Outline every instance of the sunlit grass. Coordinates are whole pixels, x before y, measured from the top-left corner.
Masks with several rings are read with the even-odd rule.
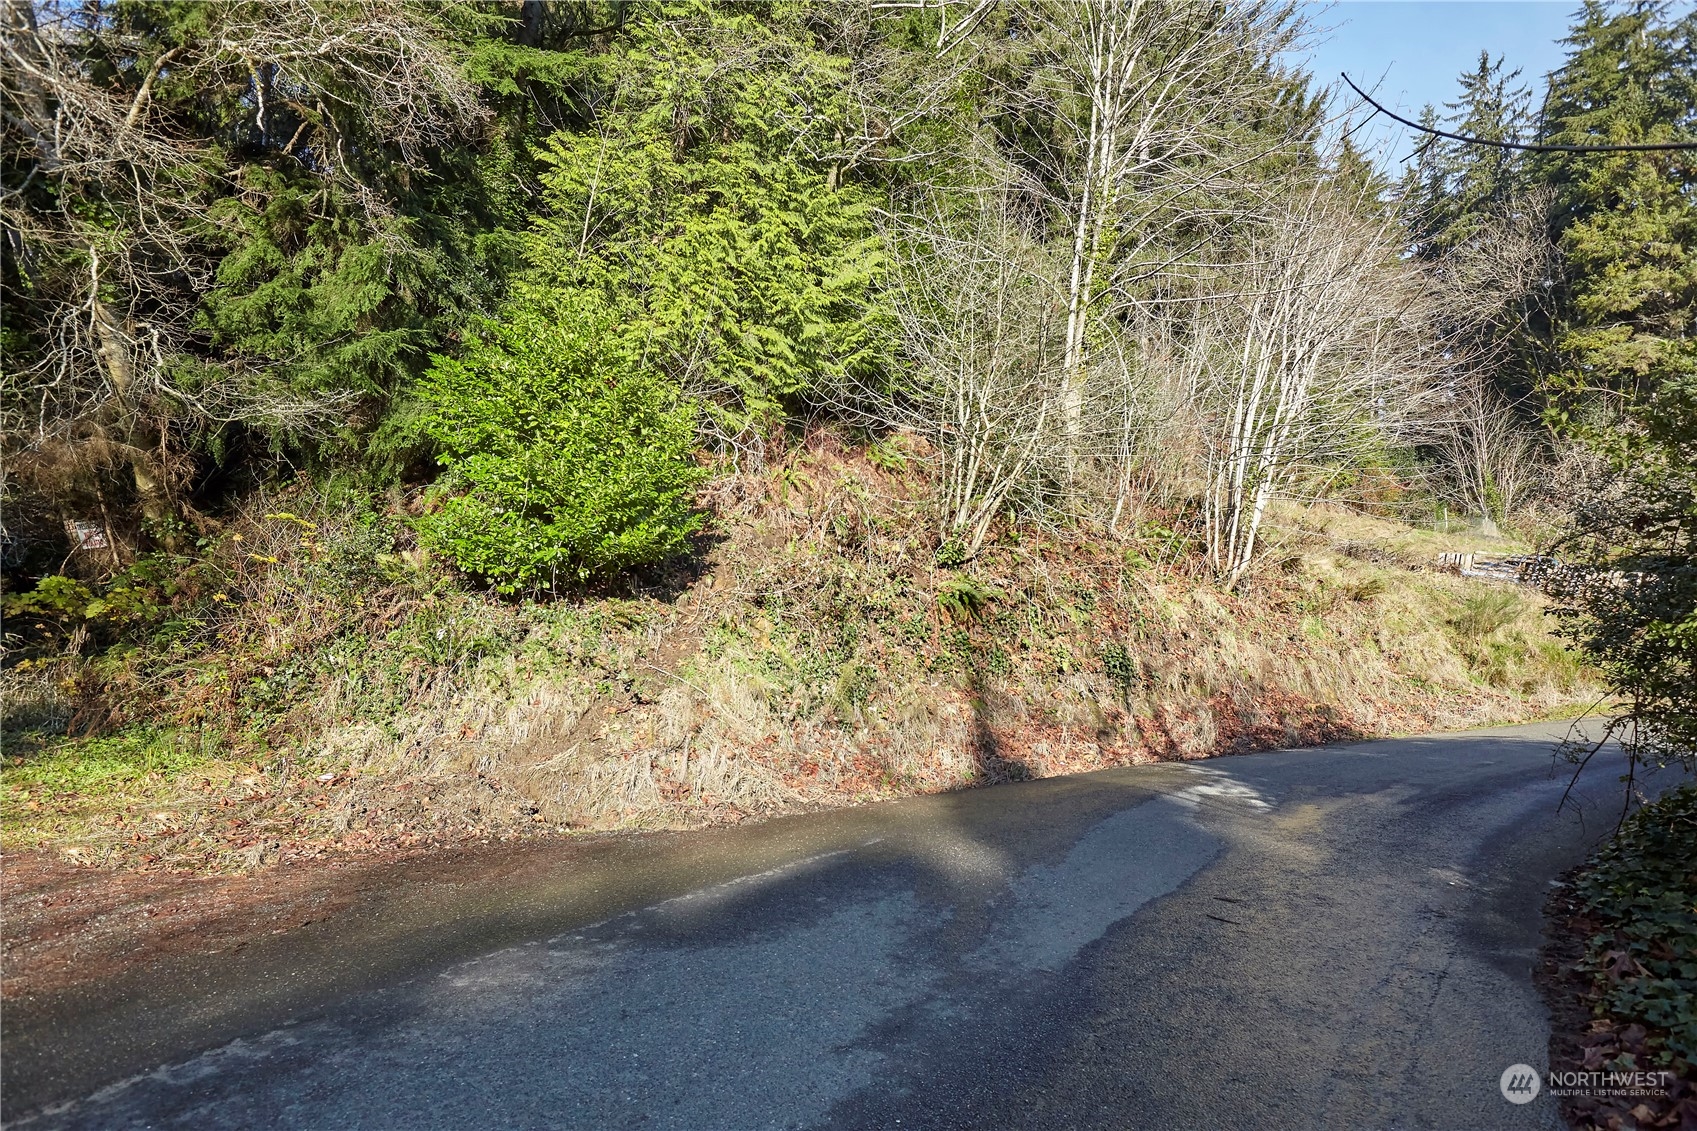
[[[192,775],[227,776],[228,766],[220,758],[217,748],[202,742],[196,733],[149,728],[131,728],[111,735],[79,738],[8,734],[0,774],[0,837],[10,849],[78,836],[95,818],[178,797],[182,779]]]

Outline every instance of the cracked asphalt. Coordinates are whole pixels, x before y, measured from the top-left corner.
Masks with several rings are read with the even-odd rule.
[[[1566,724],[1547,724],[1115,770],[792,818],[731,830],[634,838],[562,851],[553,867],[365,909],[230,953],[183,957],[137,976],[7,1007],[4,1074],[6,1126],[38,1128],[726,1128],[1559,1128],[1549,1097],[1511,1106],[1497,1091],[1502,1070],[1517,1061],[1544,1069],[1548,1021],[1530,979],[1547,885],[1612,827],[1622,788],[1608,772],[1587,774],[1571,808],[1557,812],[1568,769],[1551,758]]]

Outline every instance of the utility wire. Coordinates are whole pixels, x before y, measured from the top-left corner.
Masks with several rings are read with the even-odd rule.
[[[1345,82],[1378,113],[1382,113],[1397,122],[1421,132],[1469,144],[1489,146],[1503,149],[1536,152],[1602,153],[1615,152],[1678,151],[1697,150],[1697,142],[1678,142],[1605,145],[1526,144],[1473,137],[1437,129],[1400,116],[1383,106],[1354,83],[1346,73],[1341,73]]]

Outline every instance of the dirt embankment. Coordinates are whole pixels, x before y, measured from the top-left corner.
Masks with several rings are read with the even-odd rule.
[[[1188,535],[1150,516],[1118,532],[1000,533],[976,560],[941,566],[925,526],[926,484],[829,445],[802,454],[785,474],[723,483],[700,566],[643,596],[506,604],[431,580],[390,584],[377,619],[332,632],[328,610],[260,575],[246,601],[267,614],[244,633],[236,620],[213,649],[155,675],[151,699],[106,703],[115,731],[71,740],[41,731],[11,742],[2,768],[9,977],[196,934],[276,929],[394,861],[453,860],[458,853],[617,829],[687,828],[1103,767],[1548,716],[1591,694],[1585,671],[1551,637],[1534,595],[1431,569],[1439,551],[1477,544],[1325,509],[1278,515],[1265,568],[1242,593],[1208,583]],[[214,691],[232,703],[241,729],[214,743],[205,718]],[[328,519],[313,537],[314,570],[337,544]],[[266,544],[279,572],[291,569],[287,538]],[[116,680],[106,694],[142,693]]]

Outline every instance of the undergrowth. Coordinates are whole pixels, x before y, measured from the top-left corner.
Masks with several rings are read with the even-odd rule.
[[[1151,511],[1111,532],[1084,525],[1044,531],[1004,525],[970,561],[930,535],[931,486],[920,462],[888,443],[876,456],[820,436],[778,470],[718,478],[702,499],[713,518],[688,560],[625,588],[531,601],[480,593],[418,546],[411,532],[418,501],[395,497],[348,508],[301,486],[262,501],[188,553],[143,559],[103,586],[64,578],[7,599],[10,660],[0,680],[7,714],[6,845],[66,845],[105,863],[234,868],[329,851],[581,828],[679,827],[1081,769],[1549,715],[1592,693],[1587,672],[1547,634],[1538,598],[1424,568],[1454,538],[1321,508],[1275,514],[1274,550],[1246,593],[1213,587],[1179,516]]]
[[[1632,815],[1576,882],[1575,893],[1598,928],[1587,941],[1583,970],[1591,977],[1596,996],[1596,1015],[1622,1025],[1637,1023],[1646,1030],[1638,1052],[1623,1049],[1606,1067],[1623,1072],[1665,1067],[1686,1078],[1697,1068],[1697,867],[1693,867],[1697,836],[1697,786],[1687,785],[1671,791]]]

